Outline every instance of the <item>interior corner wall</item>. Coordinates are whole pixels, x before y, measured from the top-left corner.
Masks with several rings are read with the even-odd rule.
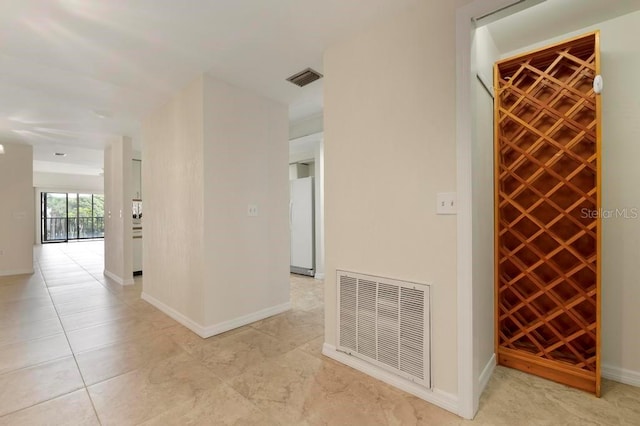
[[[143,267],[144,275],[143,294],[199,325],[204,324],[203,297],[204,195],[203,166],[203,77],[194,80],[170,101],[145,119],[142,126],[144,167],[142,173],[144,199],[143,238]]]
[[[5,153],[0,155],[0,276],[33,273],[33,237],[34,233],[33,174],[33,148],[28,145],[3,143]]]
[[[640,68],[640,15],[639,11],[589,27],[507,53],[503,53],[502,57],[509,57],[524,51],[528,51],[592,31],[600,29],[601,70],[604,80],[604,89],[602,93],[602,211],[602,377],[640,386],[640,343],[637,326],[640,322],[640,287],[637,280],[640,275],[640,263],[637,256],[640,251],[640,188],[637,184],[640,180],[640,170],[637,166],[637,160],[640,156],[640,127],[637,123],[640,115],[640,83],[637,75]]]
[[[206,220],[204,224],[204,241],[205,325],[213,328],[244,318],[267,316],[289,308],[289,229],[288,216],[289,196],[288,163],[288,110],[286,106],[205,75],[204,80],[204,206]],[[246,213],[250,204],[258,207],[258,215],[252,218]]]
[[[493,99],[476,76],[481,76],[489,91],[493,91],[493,65],[500,55],[491,35],[486,27],[480,27],[474,33],[472,52],[472,97],[474,118],[473,123],[472,160],[472,259],[473,295],[474,376],[477,380],[478,396],[486,384],[495,365],[494,274],[494,180]]]
[[[105,200],[105,234],[104,238],[105,250],[105,274],[116,281],[123,285],[133,284],[132,231],[131,198],[130,190],[132,179],[131,163],[132,143],[129,137],[119,137],[112,141],[105,150],[104,161],[105,174],[104,178]]]
[[[340,269],[379,276],[431,284],[432,354],[432,387],[457,399],[457,309],[456,216],[436,215],[436,193],[456,191],[455,86],[456,67],[455,46],[455,2],[422,1],[412,9],[388,19],[330,47],[324,54],[325,229],[326,266],[325,289],[325,344],[336,346],[336,270]]]

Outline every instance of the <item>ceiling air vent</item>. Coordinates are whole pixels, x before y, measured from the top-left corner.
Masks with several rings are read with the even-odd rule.
[[[323,77],[323,75],[316,71],[310,68],[306,69],[286,79],[290,82],[300,87],[303,87]]]

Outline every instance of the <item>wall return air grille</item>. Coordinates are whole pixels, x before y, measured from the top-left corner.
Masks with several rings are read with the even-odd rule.
[[[400,281],[342,271],[337,271],[338,295],[338,349],[428,388],[431,388],[430,375],[430,287],[426,285]]]

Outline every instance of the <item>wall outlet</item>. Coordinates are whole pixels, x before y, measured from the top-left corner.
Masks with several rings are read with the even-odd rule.
[[[437,204],[436,213],[439,215],[453,215],[457,214],[457,196],[455,192],[449,193],[437,193]]]
[[[247,216],[252,217],[257,217],[258,215],[258,206],[253,204],[249,204],[248,207],[247,212]]]

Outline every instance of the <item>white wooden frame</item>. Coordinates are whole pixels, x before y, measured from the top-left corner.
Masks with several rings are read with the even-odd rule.
[[[458,211],[457,216],[457,321],[458,387],[458,415],[471,420],[477,412],[481,390],[479,378],[474,370],[473,298],[472,255],[472,156],[472,123],[473,117],[471,89],[472,76],[471,69],[472,32],[476,28],[472,20],[519,2],[514,0],[475,0],[456,10],[456,142]]]

